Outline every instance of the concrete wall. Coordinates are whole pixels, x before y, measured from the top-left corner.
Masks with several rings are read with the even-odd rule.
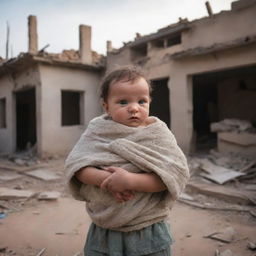
[[[41,128],[38,141],[39,153],[43,156],[53,154],[65,154],[70,151],[92,118],[100,114],[101,110],[97,95],[97,93],[99,82],[99,74],[82,70],[60,67],[56,67],[44,65],[40,65],[40,73],[42,84],[40,88],[41,107],[39,115],[40,119],[38,123]],[[84,92],[83,95],[84,108],[82,120],[83,120],[83,124],[70,126],[61,126],[61,90],[70,90]]]
[[[13,113],[13,96],[11,91],[10,88],[12,85],[11,81],[9,80],[7,76],[0,78],[0,99],[5,98],[6,100],[6,127],[4,128],[0,128],[0,152],[8,152],[8,153],[12,152],[12,148],[13,140],[12,142],[13,137],[12,134],[13,126],[12,122],[13,118],[12,111]]]
[[[234,76],[233,78],[227,79],[218,84],[218,97],[219,115],[219,119],[222,120],[225,118],[234,118],[247,120],[256,122],[256,73],[255,75],[245,77],[241,75],[239,76]]]
[[[19,73],[14,76],[7,74],[0,78],[0,98],[6,98],[6,128],[0,128],[0,152],[11,153],[16,152],[16,107],[15,94],[13,93],[23,90],[40,86],[40,80],[37,66],[27,69],[26,72]]]

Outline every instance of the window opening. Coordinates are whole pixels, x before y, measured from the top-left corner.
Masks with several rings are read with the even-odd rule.
[[[61,90],[61,111],[62,117],[61,122],[62,126],[80,125],[81,123],[81,102],[81,97],[82,93],[81,92],[73,91],[67,91],[63,90],[62,92]]]
[[[0,99],[0,128],[6,128],[6,100],[7,99],[4,98]]]

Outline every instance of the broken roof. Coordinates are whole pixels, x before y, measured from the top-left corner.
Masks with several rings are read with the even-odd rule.
[[[140,37],[139,37],[129,44],[130,47],[135,47],[146,43],[149,41],[151,41],[163,38],[164,37],[169,36],[174,34],[179,33],[190,28],[189,23],[186,19],[185,20],[181,20],[181,21],[175,24],[173,24],[158,30],[156,33],[152,33],[152,34]]]
[[[56,54],[40,51],[36,54],[26,53],[21,53],[18,57],[10,59],[6,61],[0,62],[0,77],[4,75],[8,72],[15,72],[26,68],[36,63],[42,63],[50,65],[59,66],[89,70],[94,71],[101,71],[104,67],[105,57],[102,55],[95,53],[97,52],[92,51],[92,64],[82,63],[79,57],[78,51],[72,50],[64,50],[62,53]]]
[[[186,50],[174,53],[175,54],[169,55],[171,59],[180,59],[185,57],[201,55],[213,53],[224,50],[244,46],[251,44],[256,43],[256,35],[250,35],[252,36],[248,36],[236,39],[228,42],[222,43],[215,43],[209,46],[205,47],[200,47],[190,48]]]

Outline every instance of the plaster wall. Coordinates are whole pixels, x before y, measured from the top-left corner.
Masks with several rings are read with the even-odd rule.
[[[256,14],[256,4],[251,6],[242,9],[229,11],[224,11],[211,17],[207,17],[202,19],[196,20],[191,23],[191,29],[183,32],[182,37],[182,46],[184,51],[190,48],[210,46],[214,43],[222,43],[250,35],[255,35],[256,33],[255,12]]]
[[[16,151],[16,106],[15,95],[14,93],[19,91],[28,89],[40,86],[40,79],[37,67],[36,65],[35,67],[27,69],[27,70],[14,75],[8,74],[8,73],[4,76],[0,78],[0,98],[6,98],[6,128],[0,128],[0,152],[8,153],[12,153]],[[38,108],[38,105],[35,107]],[[37,98],[36,101],[37,103]]]
[[[177,45],[170,47],[161,49],[157,48],[151,48],[148,53],[147,60],[144,65],[141,65],[142,68],[148,79],[152,80],[155,79],[166,78],[170,76],[170,61],[168,55],[176,52],[180,50],[181,50],[181,45]]]
[[[131,64],[131,55],[130,48],[128,47],[126,48],[124,48],[120,49],[118,53],[112,52],[108,52],[107,55],[106,64],[107,72],[116,68],[120,66],[128,65]]]
[[[12,148],[13,140],[12,142],[13,137],[12,136],[13,126],[12,122],[13,114],[12,116],[13,108],[13,99],[12,92],[10,89],[12,85],[12,81],[6,76],[0,78],[0,99],[5,98],[6,100],[6,127],[4,128],[0,128],[0,152],[3,153],[10,153],[12,152]]]
[[[231,79],[227,79],[218,84],[218,94],[219,116],[220,120],[227,118],[235,118],[252,121],[256,121],[256,111],[251,111],[256,109],[256,75],[254,76],[245,77],[241,76],[235,77]],[[241,80],[248,88],[240,88],[240,84]],[[251,91],[249,88],[252,88]]]
[[[41,131],[40,137],[41,137],[39,148],[40,150],[39,154],[42,156],[53,154],[64,155],[71,150],[88,124],[90,120],[101,113],[101,110],[97,95],[97,92],[100,78],[98,73],[75,69],[60,67],[55,67],[40,64],[40,72],[42,84],[41,91],[41,111],[40,115]],[[82,117],[83,123],[80,125],[66,126],[62,126],[61,121],[61,90],[67,90],[83,92],[83,104]]]

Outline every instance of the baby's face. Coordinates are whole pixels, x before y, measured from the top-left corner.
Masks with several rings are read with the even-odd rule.
[[[149,115],[150,97],[149,92],[149,88],[148,84],[144,78],[139,78],[134,81],[119,81],[115,83],[110,85],[107,101],[103,103],[105,110],[112,119],[117,122],[131,127],[147,126],[147,119]]]

